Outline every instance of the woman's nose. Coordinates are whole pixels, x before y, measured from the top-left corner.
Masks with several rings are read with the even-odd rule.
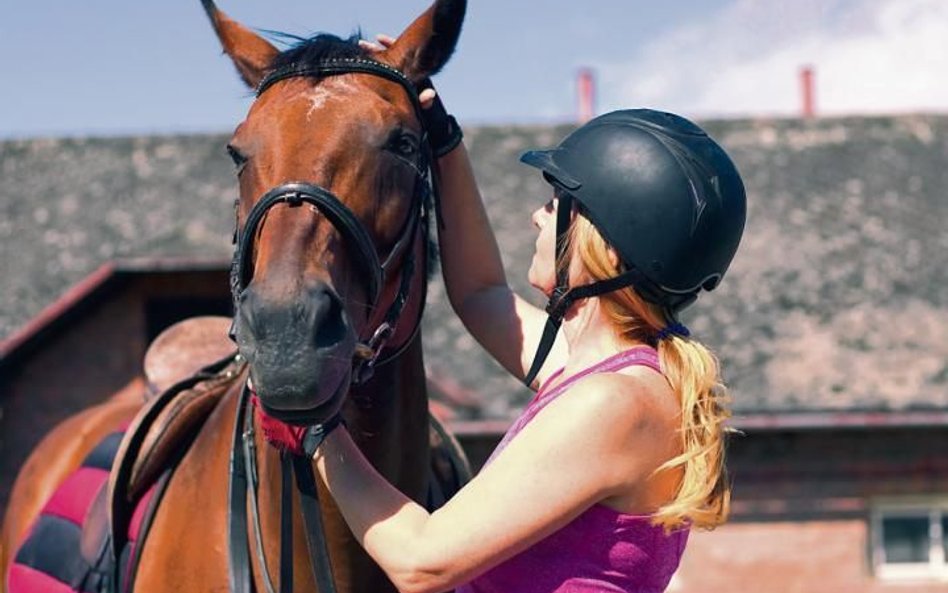
[[[547,214],[545,207],[541,207],[532,212],[531,219],[535,227],[539,229],[542,229],[545,223]]]

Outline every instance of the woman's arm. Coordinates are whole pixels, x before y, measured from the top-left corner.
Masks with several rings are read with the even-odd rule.
[[[478,341],[501,365],[521,380],[530,366],[547,317],[545,312],[531,304],[512,291],[507,282],[499,249],[478,189],[464,143],[440,159],[437,164],[441,195],[441,210],[444,226],[439,232],[443,276],[449,301],[465,326]],[[565,340],[559,339],[537,379],[541,383],[550,372],[563,365],[566,358]],[[525,219],[523,233],[536,232]]]
[[[499,363],[516,377],[523,379],[530,367],[546,321],[545,313],[514,293],[508,285],[496,239],[486,214],[465,147],[462,141],[456,148],[439,158],[435,164],[437,171],[436,179],[441,193],[440,213],[446,228],[438,228],[443,274],[450,303],[464,325],[478,341]],[[551,372],[565,364],[567,354],[564,340],[558,339],[536,379],[536,384],[541,384]],[[383,52],[397,41],[394,37],[383,34],[376,36],[376,43],[361,39],[358,45],[370,52]],[[429,109],[440,101],[432,87],[428,86],[418,94],[423,109]],[[442,104],[435,107],[442,125],[447,115]],[[530,232],[530,226],[524,221],[524,232]]]
[[[555,531],[596,502],[640,488],[652,471],[675,450],[675,429],[653,418],[660,418],[643,381],[626,376],[595,375],[581,381],[537,415],[499,456],[442,508],[431,514],[395,489],[373,469],[344,430],[333,431],[315,455],[317,467],[356,538],[374,558],[400,591],[414,593],[444,591],[466,582]]]

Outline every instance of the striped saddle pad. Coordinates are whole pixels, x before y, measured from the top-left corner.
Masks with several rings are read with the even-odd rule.
[[[90,552],[82,549],[84,527],[94,523],[101,525],[106,523],[106,493],[110,471],[124,433],[120,430],[109,435],[86,457],[81,466],[64,481],[47,502],[18,550],[7,576],[7,592],[12,593],[99,593],[110,590],[114,569],[107,546],[111,545],[107,538],[94,543],[98,549]],[[125,590],[135,554],[136,544],[143,536],[155,503],[157,486],[152,486],[138,501],[128,529],[128,542],[124,547],[120,561],[122,566],[119,592]]]

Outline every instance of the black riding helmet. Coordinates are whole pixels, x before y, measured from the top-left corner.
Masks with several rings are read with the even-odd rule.
[[[717,286],[731,262],[742,236],[746,215],[746,197],[741,177],[725,151],[699,127],[681,116],[646,109],[616,111],[595,118],[566,137],[556,149],[523,153],[520,161],[540,169],[560,196],[557,224],[557,262],[563,255],[563,247],[574,200],[580,202],[583,212],[615,250],[627,271],[614,278],[570,289],[565,274],[560,274],[546,311],[551,315],[526,382],[531,384],[548,353],[566,310],[574,301],[632,285],[644,299],[661,306],[670,323],[675,321],[678,312],[692,303],[702,289],[711,290]]]

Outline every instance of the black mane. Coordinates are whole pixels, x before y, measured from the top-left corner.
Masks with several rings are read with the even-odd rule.
[[[364,58],[369,56],[368,51],[357,45],[362,33],[356,32],[347,39],[326,33],[321,33],[307,39],[293,36],[284,36],[298,41],[295,45],[277,55],[270,66],[275,70],[292,64],[306,66],[312,66],[323,60],[332,59]]]

